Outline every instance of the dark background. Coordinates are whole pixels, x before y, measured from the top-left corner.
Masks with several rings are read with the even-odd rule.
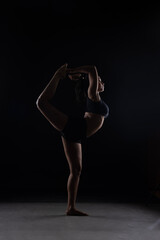
[[[102,129],[89,139],[86,144],[81,179],[79,189],[79,196],[88,196],[101,197],[107,199],[109,195],[130,196],[144,196],[159,183],[160,131],[160,11],[159,5],[151,2],[143,4],[134,1],[124,2],[78,1],[26,0],[24,1],[6,1],[0,8],[1,37],[0,42],[0,74],[1,78],[0,97],[0,108],[1,114],[0,123],[1,149],[0,172],[0,181],[1,197],[11,199],[17,196],[45,196],[66,195],[66,184],[69,172],[67,162],[65,158],[59,133],[49,124],[36,107],[36,99],[59,66],[67,62],[70,67],[88,64],[96,65],[102,80],[106,83],[105,92],[101,94],[104,101],[108,103],[110,110],[110,114]],[[73,83],[61,82],[58,87],[56,96],[59,107],[67,111],[66,104],[71,104],[73,99]]]

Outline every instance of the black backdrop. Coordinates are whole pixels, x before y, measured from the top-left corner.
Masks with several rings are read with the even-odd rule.
[[[159,96],[160,78],[159,58],[160,50],[160,7],[153,3],[146,3],[142,5],[138,2],[119,3],[94,1],[89,2],[83,1],[64,1],[34,0],[20,1],[7,2],[0,8],[1,20],[1,42],[0,46],[1,72],[0,104],[1,116],[1,141],[0,186],[3,194],[25,193],[44,194],[65,193],[67,177],[69,172],[67,163],[65,158],[59,133],[55,131],[40,113],[36,107],[36,99],[58,67],[66,62],[72,67],[87,64],[93,64],[97,66],[100,75],[105,84],[105,91],[101,96],[108,104],[110,108],[110,114],[102,129],[89,139],[86,144],[80,185],[79,194],[90,194],[106,196],[110,193],[129,194],[139,195],[145,193],[148,189],[150,179],[148,163],[157,158],[158,151],[153,157],[154,148],[152,142],[156,142],[157,149],[159,148],[160,138],[160,100]],[[71,104],[73,95],[71,83],[61,82],[57,91],[57,103],[61,109],[66,109],[64,104]]]

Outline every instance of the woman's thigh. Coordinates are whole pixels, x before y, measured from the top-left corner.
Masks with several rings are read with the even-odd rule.
[[[68,116],[55,107],[49,102],[47,101],[42,101],[44,102],[40,102],[39,107],[39,109],[45,117],[52,125],[53,127],[59,131],[61,131],[65,126],[68,120]]]
[[[82,147],[81,143],[67,141],[64,137],[62,137],[62,141],[64,149],[65,155],[66,157],[71,171],[74,171],[75,169],[80,170],[82,169]]]

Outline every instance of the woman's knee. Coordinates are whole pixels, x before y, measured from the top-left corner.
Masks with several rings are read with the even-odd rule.
[[[62,112],[60,111],[50,103],[51,102],[46,99],[41,97],[39,97],[36,103],[38,108],[47,119],[52,125],[53,127],[59,131],[62,131],[66,125],[66,124],[68,120],[68,116]]]
[[[82,170],[82,166],[80,165],[76,166],[75,166],[70,169],[70,173],[75,177],[79,177],[81,174]]]

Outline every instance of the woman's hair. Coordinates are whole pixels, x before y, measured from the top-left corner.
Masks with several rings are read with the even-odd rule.
[[[75,90],[76,99],[79,104],[81,104],[85,103],[87,96],[87,95],[89,84],[88,74],[82,73],[80,78],[78,78],[80,79],[76,81]]]

